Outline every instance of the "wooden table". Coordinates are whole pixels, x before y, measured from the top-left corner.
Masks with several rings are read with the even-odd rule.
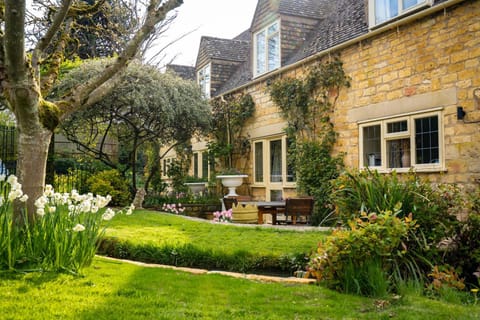
[[[277,209],[280,208],[284,208],[285,206],[285,201],[260,201],[256,202],[252,201],[239,201],[239,203],[244,204],[253,204],[257,206],[258,210],[258,224],[263,224],[263,215],[266,214],[271,214],[272,216],[272,225],[276,224]]]

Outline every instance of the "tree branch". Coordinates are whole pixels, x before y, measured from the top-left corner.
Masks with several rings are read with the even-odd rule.
[[[42,56],[56,34],[61,30],[61,26],[63,23],[67,15],[72,4],[73,0],[63,0],[62,4],[57,12],[54,17],[53,21],[51,25],[48,29],[46,33],[38,42],[32,53],[32,66],[36,73],[37,79],[39,79],[39,67],[41,56]],[[67,33],[67,30],[63,30],[63,32]]]
[[[99,101],[113,89],[113,84],[116,80],[114,76],[125,69],[127,65],[136,55],[142,44],[155,29],[157,24],[166,18],[168,12],[180,6],[184,0],[169,0],[162,4],[162,0],[151,0],[147,10],[146,18],[142,26],[128,43],[125,49],[112,65],[108,66],[102,74],[74,90],[72,92],[71,96],[67,98],[68,103],[63,105],[62,115],[63,119],[77,109],[90,106]]]
[[[25,30],[25,15],[26,7],[25,0],[5,0],[5,34],[4,38],[5,58],[5,65],[8,78],[12,80],[14,85],[21,83],[25,78],[26,73],[25,54],[25,42],[24,38]]]

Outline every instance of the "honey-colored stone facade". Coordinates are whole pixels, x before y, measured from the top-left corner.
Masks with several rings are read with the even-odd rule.
[[[344,64],[345,71],[351,78],[351,88],[341,90],[332,119],[339,137],[335,152],[345,152],[345,163],[348,167],[359,168],[359,121],[403,114],[436,108],[440,110],[443,124],[443,170],[425,173],[431,181],[474,185],[480,181],[480,123],[465,123],[469,121],[480,120],[480,1],[466,1],[418,20],[411,21],[370,38],[355,43],[339,51],[332,51],[321,59],[328,59],[330,55],[339,54]],[[279,109],[271,100],[266,89],[267,81],[253,84],[241,90],[251,94],[256,104],[255,118],[247,123],[244,132],[249,134],[252,140],[282,134],[285,121],[279,113]],[[281,77],[293,76],[300,77],[304,74],[308,64],[286,72]],[[253,187],[251,193],[254,198],[265,198],[265,189]],[[467,113],[465,121],[457,120],[457,106],[462,106]],[[253,172],[252,155],[246,167],[251,169],[249,173],[251,178]],[[284,195],[294,194],[295,188],[284,188]]]

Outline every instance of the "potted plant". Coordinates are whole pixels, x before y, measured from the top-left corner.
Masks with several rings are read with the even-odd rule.
[[[248,177],[248,175],[240,173],[238,170],[234,169],[229,169],[216,176],[217,179],[221,179],[221,181],[223,186],[228,188],[229,190],[228,194],[224,196],[227,197],[235,197],[239,195],[236,192],[236,188],[242,185],[243,181],[244,178]]]
[[[186,179],[185,185],[188,187],[192,194],[199,194],[204,192],[206,188],[206,180],[202,178],[191,176],[187,176]]]

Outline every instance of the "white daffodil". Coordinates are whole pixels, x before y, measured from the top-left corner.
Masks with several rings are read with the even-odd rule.
[[[38,215],[42,217],[45,215],[45,211],[44,208],[37,208],[36,213]]]
[[[10,201],[14,201],[14,200],[23,196],[23,192],[19,189],[13,189],[9,192],[8,196],[8,200]]]
[[[8,175],[7,182],[8,183],[11,185],[16,184],[18,181],[17,177],[14,175],[10,175],[9,177]]]
[[[28,195],[26,194],[24,194],[18,199],[22,202],[26,202],[28,199]]]
[[[53,185],[47,184],[45,187],[44,194],[43,192],[44,196],[49,197],[53,196],[54,192],[54,190],[52,186]]]
[[[75,232],[81,232],[85,230],[85,227],[81,224],[76,224],[73,228],[72,230]]]
[[[112,219],[115,215],[115,213],[111,208],[107,208],[103,215],[102,214],[102,219],[106,221],[108,221]]]
[[[39,197],[34,203],[35,207],[40,208],[44,208],[48,201],[48,199],[44,196]]]

